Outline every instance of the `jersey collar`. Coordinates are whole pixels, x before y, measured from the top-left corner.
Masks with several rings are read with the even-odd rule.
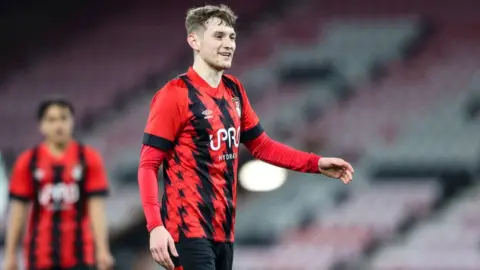
[[[188,70],[187,75],[192,81],[194,84],[202,88],[203,89],[215,92],[223,85],[222,81],[220,81],[220,83],[218,87],[216,88],[210,86],[191,66]]]

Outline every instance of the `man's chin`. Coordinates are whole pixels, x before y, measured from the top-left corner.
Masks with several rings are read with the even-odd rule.
[[[231,64],[230,62],[229,64],[227,64],[223,65],[223,69],[225,70],[230,69],[232,65]]]
[[[224,62],[226,63],[222,63],[218,64],[216,63],[212,65],[211,65],[215,70],[219,71],[223,71],[231,68],[232,65],[231,62]]]
[[[69,140],[70,142],[70,137],[62,137],[64,136],[60,137],[50,138],[51,139],[49,140],[55,144],[60,145],[64,145],[68,144]]]

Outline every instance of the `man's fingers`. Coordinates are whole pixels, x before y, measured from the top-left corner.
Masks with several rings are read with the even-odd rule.
[[[168,251],[168,247],[166,246],[164,247],[162,247],[161,254],[165,263],[165,267],[167,267],[167,269],[173,269],[174,267],[174,265],[170,257],[170,255]]]
[[[354,171],[354,170],[350,163],[349,163],[344,160],[342,158],[339,165],[344,168],[348,171],[352,173],[353,175]]]
[[[164,267],[169,270],[174,270],[174,266],[175,267],[171,259],[169,258],[168,257],[165,261],[165,263]]]
[[[157,247],[159,248],[155,248],[151,249],[152,256],[155,261],[163,267],[167,269],[174,269],[174,267],[173,263],[170,258],[167,247],[163,248]]]
[[[175,243],[171,237],[168,242],[169,249],[172,255],[176,257],[178,257],[179,256],[175,246]]]
[[[152,248],[151,251],[152,256],[155,261],[160,264],[162,262],[162,258],[160,257],[160,253],[159,253],[157,248]]]
[[[159,261],[159,259],[154,249],[152,248],[150,249],[152,257],[154,260],[155,261],[158,263]]]
[[[354,170],[350,163],[346,162],[348,163],[346,163],[348,171],[352,174],[354,174]]]
[[[162,247],[160,251],[161,253],[162,258],[166,261],[166,260],[170,258],[170,255],[169,255],[167,246],[163,246],[165,247]]]
[[[347,183],[351,182],[353,178],[353,173],[349,171],[347,173]]]
[[[344,171],[340,178],[344,184],[349,184],[347,183],[351,182],[352,178],[352,174],[348,171]]]

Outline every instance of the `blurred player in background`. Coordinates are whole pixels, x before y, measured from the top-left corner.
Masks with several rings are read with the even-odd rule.
[[[103,270],[112,269],[113,259],[109,250],[107,226],[104,203],[108,189],[107,178],[101,157],[97,151],[76,141],[72,137],[74,123],[73,114],[73,106],[66,100],[56,99],[42,102],[38,110],[38,116],[40,131],[45,138],[44,142],[21,154],[14,165],[9,191],[11,200],[9,220],[6,239],[4,270],[18,269],[16,258],[17,246],[23,233],[24,226],[30,204],[31,208],[24,244],[25,266],[30,270],[54,270],[73,269],[77,270],[96,269]]]
[[[175,268],[187,270],[232,270],[239,142],[243,143],[256,158],[280,167],[306,173],[320,173],[349,183],[352,178],[353,170],[350,164],[339,158],[327,158],[296,150],[271,139],[264,132],[258,118],[250,104],[242,84],[233,76],[222,73],[231,66],[236,46],[236,34],[234,28],[236,16],[229,7],[222,5],[201,7],[189,10],[186,18],[187,40],[194,53],[194,63],[186,73],[168,82],[153,98],[144,136],[138,175],[142,202],[150,233],[150,249],[154,260],[167,269]],[[157,172],[163,161],[165,186],[161,208],[158,199]]]

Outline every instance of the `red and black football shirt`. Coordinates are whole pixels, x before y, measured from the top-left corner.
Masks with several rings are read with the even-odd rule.
[[[28,269],[49,269],[53,267],[68,268],[78,265],[95,265],[94,244],[88,212],[87,199],[92,196],[106,196],[108,187],[106,173],[100,155],[90,147],[81,145],[76,142],[70,142],[62,156],[58,157],[52,155],[44,143],[21,154],[16,163],[13,170],[9,191],[11,199],[32,202],[24,245],[24,252]]]
[[[157,93],[153,98],[143,140],[143,144],[155,147],[167,152],[167,157],[163,164],[164,169],[165,187],[162,201],[161,214],[164,225],[176,242],[181,232],[188,238],[206,238],[216,241],[234,241],[234,231],[239,143],[257,138],[264,132],[250,104],[243,88],[237,79],[229,75],[223,75],[221,84],[216,88],[209,86],[191,67],[187,73],[171,81]]]

